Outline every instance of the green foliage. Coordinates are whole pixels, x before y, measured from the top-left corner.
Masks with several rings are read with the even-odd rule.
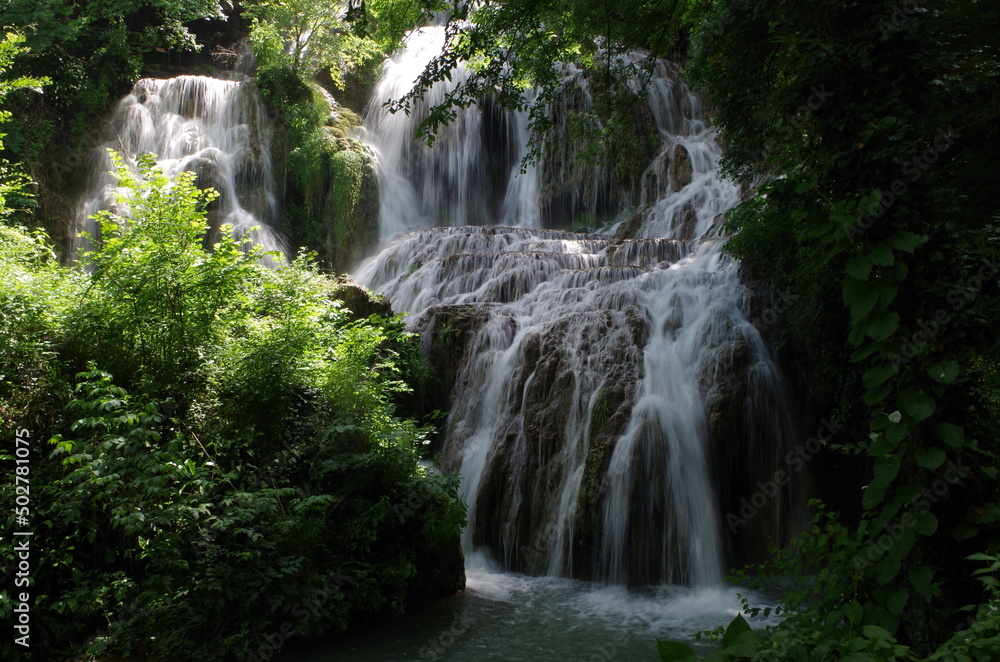
[[[853,596],[816,597],[769,635],[761,659],[795,659],[818,646],[846,659],[948,657],[964,618],[955,605],[978,603],[989,615],[992,598],[969,580],[970,570],[958,561],[971,552],[996,549],[998,537],[996,424],[986,379],[974,386],[975,365],[988,374],[996,351],[995,325],[1000,313],[996,295],[997,192],[984,186],[979,171],[997,158],[996,44],[981,33],[983,21],[998,18],[995,5],[979,2],[928,7],[887,2],[751,3],[723,0],[710,4],[693,32],[691,74],[708,92],[726,141],[725,167],[735,179],[761,183],[754,197],[730,211],[731,251],[785,295],[793,297],[784,339],[806,362],[815,383],[835,384],[830,403],[853,435],[837,448],[862,464],[867,484],[844,503],[864,512],[856,529],[842,539],[851,553],[820,547],[809,557],[851,583]]]
[[[291,0],[283,2],[274,2],[270,0],[249,0],[243,9],[252,20],[251,41],[258,59],[264,67],[282,66],[307,79],[316,69],[327,68],[334,82],[341,86],[344,73],[373,59],[382,59],[384,53],[379,44],[367,38],[358,36],[344,28],[341,5],[313,0]]]
[[[306,636],[335,631],[375,613],[400,612],[416,602],[452,590],[462,581],[457,539],[466,519],[455,477],[437,475],[417,465],[428,430],[394,415],[392,400],[405,389],[394,347],[407,347],[410,339],[397,319],[353,319],[333,295],[341,283],[320,274],[307,256],[269,267],[258,249],[246,251],[226,227],[208,250],[204,207],[215,193],[198,190],[186,174],[171,182],[143,155],[134,174],[119,161],[119,214],[100,214],[101,237],[82,265],[60,268],[41,238],[0,228],[0,337],[11,344],[0,365],[4,395],[36,378],[31,397],[3,401],[3,428],[29,425],[35,437],[52,441],[33,444],[31,465],[34,544],[40,555],[32,568],[34,602],[59,616],[34,622],[30,651],[39,659],[123,655],[152,660],[187,658],[204,660],[243,659],[264,649],[274,632]],[[0,600],[0,615],[10,617],[14,605],[6,592]],[[18,655],[8,637],[0,651],[6,660]],[[0,482],[2,497],[13,499],[13,479]],[[10,547],[2,551],[4,563],[14,562]]]
[[[343,74],[383,54],[372,42],[363,56],[348,52],[352,37],[334,5],[326,8],[307,2],[293,5],[262,3],[255,6],[250,42],[258,62],[257,82],[287,135],[288,161],[285,203],[285,229],[292,241],[319,248],[323,259],[336,269],[347,269],[358,247],[367,245],[375,231],[376,195],[365,183],[372,183],[371,157],[362,145],[347,135],[360,120],[351,111],[333,102],[312,79],[318,68],[329,68],[334,81],[341,81]],[[293,45],[306,41],[300,51]]]
[[[119,189],[118,209],[123,213],[100,212],[96,218],[100,226],[99,248],[82,255],[82,264],[92,272],[91,282],[73,318],[69,343],[79,355],[93,357],[128,382],[142,382],[147,393],[177,394],[194,385],[196,368],[212,346],[226,341],[222,320],[238,318],[245,299],[245,289],[253,281],[254,263],[260,256],[254,251],[244,253],[228,228],[221,228],[221,240],[206,252],[206,205],[218,195],[213,190],[203,191],[194,186],[195,173],[184,172],[172,184],[157,167],[151,155],[138,157],[139,172],[135,176],[117,155],[111,154],[117,169]],[[121,352],[122,347],[132,348],[132,353]]]
[[[209,0],[146,0],[71,2],[60,0],[8,0],[0,5],[0,26],[18,26],[30,51],[20,57],[12,68],[13,76],[46,81],[45,94],[12,93],[3,106],[15,112],[6,141],[15,161],[22,163],[27,175],[37,183],[39,202],[22,196],[16,206],[30,210],[19,222],[46,227],[58,244],[66,243],[70,212],[59,198],[77,185],[86,168],[81,167],[98,138],[95,127],[113,100],[126,91],[140,76],[150,55],[167,49],[192,51],[199,48],[188,26],[198,20],[225,20],[222,9],[230,4]],[[43,218],[33,218],[41,208],[50,212]],[[19,184],[16,172],[5,175]]]
[[[71,298],[81,291],[82,279],[60,268],[44,234],[31,234],[23,228],[12,228],[0,225],[0,341],[5,349],[0,356],[0,430],[12,433],[14,429],[49,417],[45,409],[54,405],[49,401],[52,365],[66,312],[71,305]]]
[[[8,31],[0,42],[0,104],[2,104],[9,94],[17,90],[28,89],[39,93],[43,85],[48,84],[48,79],[23,76],[7,78],[17,56],[24,54],[28,49],[21,46],[25,39],[23,35]],[[29,187],[32,181],[21,169],[4,160],[0,160],[0,220],[4,220],[14,211],[29,206],[33,203],[33,195]],[[8,122],[11,118],[10,111],[0,109],[0,123]],[[6,134],[0,132],[0,151],[4,148],[2,140]]]
[[[929,654],[902,642],[892,634],[900,620],[920,621],[942,598],[941,584],[933,581],[930,569],[912,569],[903,587],[883,588],[879,594],[869,597],[863,589],[865,582],[864,565],[856,562],[865,542],[863,531],[851,531],[820,506],[811,529],[798,536],[790,549],[774,549],[768,563],[735,572],[732,579],[742,585],[782,595],[782,606],[773,610],[782,622],[753,633],[743,615],[738,615],[727,628],[702,634],[719,643],[721,648],[702,659],[687,645],[676,642],[659,642],[660,659],[665,661],[784,660],[896,660],[900,662],[922,660],[992,660],[1000,646],[1000,613],[997,609],[997,557],[983,554],[972,555],[968,560],[985,561],[991,565],[976,571],[986,589],[987,601],[981,605],[969,605],[958,610],[976,614],[965,622],[964,629],[945,641]],[[744,598],[744,613],[751,623],[758,615],[770,616],[772,610],[753,607]]]

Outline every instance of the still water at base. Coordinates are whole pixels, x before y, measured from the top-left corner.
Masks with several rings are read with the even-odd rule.
[[[654,586],[628,589],[554,577],[533,577],[492,571],[486,564],[476,563],[468,572],[466,591],[424,606],[409,616],[381,620],[333,642],[316,645],[281,658],[293,662],[392,662],[400,660],[446,660],[457,662],[488,660],[516,662],[608,662],[614,660],[657,660],[656,639],[684,640],[707,653],[712,647],[695,641],[695,633],[727,624],[740,612],[742,595],[757,607],[772,604],[747,589],[731,587],[690,588]],[[755,629],[768,624],[763,618],[750,620]]]

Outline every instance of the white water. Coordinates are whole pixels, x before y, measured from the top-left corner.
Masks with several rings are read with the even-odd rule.
[[[492,213],[482,188],[489,155],[482,150],[483,117],[492,111],[472,106],[440,134],[432,150],[411,138],[424,112],[419,105],[412,115],[379,116],[380,100],[402,95],[440,46],[440,34],[431,27],[410,37],[409,46],[389,61],[369,112],[370,140],[380,158],[382,237],[395,239],[355,272],[358,280],[389,297],[395,311],[409,311],[409,327],[422,333],[429,348],[451,324],[456,311],[476,310],[446,429],[445,468],[459,471],[470,520],[463,540],[467,554],[489,554],[505,569],[544,575],[595,578],[614,584],[722,585],[725,548],[710,445],[707,402],[717,390],[717,367],[740,351],[750,356],[745,377],[755,402],[771,404],[755,414],[771,432],[764,448],[737,449],[736,456],[779,455],[790,439],[782,379],[758,331],[745,317],[737,264],[722,253],[721,215],[738,201],[738,188],[717,174],[721,151],[696,99],[665,65],[657,65],[646,91],[663,147],[644,175],[641,222],[633,240],[538,229],[537,172],[507,178],[503,199],[531,212],[509,215]],[[607,415],[607,393],[618,388],[631,412],[611,443],[594,437],[594,429]],[[528,138],[522,115],[510,112],[502,117],[510,153],[522,153]],[[676,180],[676,163],[686,150],[691,166],[690,183]],[[452,84],[439,84],[426,97],[434,104],[463,76],[461,69]],[[587,492],[596,500],[597,521],[588,520],[584,508]],[[716,439],[717,445],[739,444],[739,439]],[[485,227],[499,221],[517,228]]]
[[[257,226],[253,238],[267,250],[284,250],[279,233],[272,229],[278,217],[277,195],[270,157],[271,132],[262,100],[253,84],[234,80],[223,80],[201,76],[180,76],[170,79],[141,79],[118,104],[105,132],[105,141],[94,150],[89,167],[88,191],[78,208],[76,229],[96,236],[96,226],[90,217],[99,210],[115,208],[119,190],[107,148],[115,150],[133,167],[136,156],[146,153],[157,154],[157,162],[171,178],[183,171],[197,172],[199,186],[213,186],[221,195],[210,215],[213,232],[223,225],[231,225],[237,238]],[[75,252],[86,249],[87,243],[78,241]]]
[[[406,231],[445,225],[496,224],[538,227],[537,178],[533,168],[523,175],[516,174],[527,151],[527,113],[499,113],[477,105],[460,110],[449,128],[439,134],[433,148],[413,138],[414,132],[431,107],[444,101],[447,94],[469,78],[465,65],[458,65],[450,81],[434,86],[421,102],[416,103],[411,113],[387,113],[383,106],[385,101],[399,98],[409,91],[429,61],[441,51],[445,37],[444,26],[429,26],[413,31],[407,38],[405,47],[384,63],[380,79],[365,115],[365,125],[368,129],[366,143],[377,156],[381,205],[379,218],[381,238],[387,240]]]

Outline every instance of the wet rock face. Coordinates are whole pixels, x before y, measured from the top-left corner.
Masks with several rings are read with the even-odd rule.
[[[774,429],[775,420],[766,413],[784,404],[772,393],[761,387],[760,373],[764,367],[745,342],[734,340],[721,349],[714,362],[706,366],[702,374],[702,388],[706,395],[706,406],[712,463],[715,467],[715,487],[724,530],[729,543],[726,552],[730,563],[738,567],[767,560],[771,546],[786,544],[800,524],[792,510],[795,504],[804,504],[808,490],[807,472],[795,472],[785,457],[794,449],[789,442],[795,438],[793,429]]]
[[[468,226],[489,214],[466,215],[462,206],[426,204],[477,188],[456,186],[457,177],[404,177],[414,196],[383,194],[383,232],[398,217],[400,236],[358,270],[358,279],[390,297],[397,309],[411,311],[410,329],[421,333],[437,375],[436,409],[450,412],[441,442],[445,471],[462,473],[461,493],[470,510],[463,545],[488,552],[507,570],[629,584],[661,583],[718,584],[744,534],[727,532],[725,515],[774,472],[790,434],[785,423],[781,379],[762,339],[745,313],[735,263],[723,253],[718,222],[739,197],[738,188],[713,171],[721,153],[693,95],[664,64],[643,87],[650,104],[635,104],[634,141],[620,140],[601,161],[582,158],[587,150],[571,128],[585,121],[596,82],[581,76],[567,84],[565,98],[550,105],[554,130],[531,177],[511,179],[504,200],[529,196],[532,205],[517,205],[516,228]],[[481,105],[457,141],[436,143],[439,160],[413,160],[385,124],[379,130],[378,155],[388,163],[481,162],[479,132],[484,125],[490,154],[522,133],[515,122],[503,124]],[[783,494],[744,527],[762,540],[784,514],[788,500]],[[609,211],[633,213],[616,219],[614,235],[563,231],[552,227],[595,227]],[[491,207],[500,191],[476,195],[479,206]],[[508,162],[502,163],[489,173],[498,182]],[[407,219],[414,207],[422,216]]]
[[[693,176],[693,168],[688,150],[682,144],[677,144],[673,150],[670,169],[670,173],[673,191],[677,191],[691,183]]]
[[[337,150],[328,155],[330,183],[323,210],[326,233],[327,256],[336,270],[343,272],[358,262],[377,245],[379,196],[378,185],[371,155],[357,141],[348,141],[349,148],[341,149],[342,145],[338,143]]]
[[[595,154],[593,147],[594,138],[586,136],[582,128],[588,121],[592,103],[591,88],[602,86],[582,75],[566,82],[566,91],[559,104],[554,105],[551,112],[552,129],[547,137],[540,165],[541,175],[539,200],[543,222],[546,227],[597,227],[623,207],[636,201],[645,170],[660,148],[660,137],[655,120],[646,104],[633,104],[625,121],[630,128],[612,132],[610,140]]]
[[[470,342],[486,320],[488,313],[483,307],[458,305],[454,306],[437,306],[427,309],[418,324],[423,341],[425,353],[435,372],[424,405],[425,411],[451,411],[454,400],[454,392],[458,376],[463,372],[468,356]]]
[[[626,424],[642,369],[641,333],[628,315],[607,310],[559,320],[516,336],[508,403],[494,431],[491,455],[479,489],[472,527],[474,544],[488,546],[512,570],[541,574],[548,572],[552,547],[561,547],[561,556],[574,559],[572,573],[589,577],[594,538],[599,534],[597,506],[600,500],[599,484],[610,456],[608,451]],[[516,323],[498,314],[498,306],[450,308],[446,323],[441,309],[436,310],[430,328],[448,329],[448,335],[433,342],[432,355],[458,368],[454,379],[445,378],[445,384],[466,386],[477,367],[468,353],[490,333],[486,319],[506,325],[516,334]],[[552,524],[553,513],[567,498],[577,513],[571,526],[577,535],[559,537]],[[450,428],[446,464],[449,470],[459,469],[463,447],[460,428]],[[491,402],[451,402],[466,420]],[[568,480],[580,488],[565,494]],[[468,344],[459,351],[456,346],[463,337]]]
[[[688,241],[694,239],[697,222],[697,213],[693,205],[687,204],[677,209],[675,212],[676,217],[674,221],[675,233],[678,239]]]
[[[748,483],[741,473],[759,451],[770,412],[754,420],[743,406],[754,391],[753,368],[762,360],[761,347],[743,340],[742,318],[729,298],[738,288],[714,285],[720,273],[671,268],[695,258],[700,242],[671,239],[628,239],[546,230],[462,227],[427,230],[402,237],[369,266],[365,282],[379,283],[400,309],[423,310],[409,328],[420,333],[437,376],[430,407],[451,413],[441,440],[446,471],[463,474],[463,496],[470,505],[467,544],[488,549],[509,570],[637,584],[692,581],[699,571],[690,552],[700,538],[688,522],[714,517],[715,493],[687,498],[685,487],[701,456],[691,457],[693,444],[703,444],[712,473],[706,485],[736,484],[722,496],[727,510]],[[693,515],[685,504],[695,497],[705,510]],[[703,300],[711,288],[728,298]],[[623,549],[627,563],[613,556]]]

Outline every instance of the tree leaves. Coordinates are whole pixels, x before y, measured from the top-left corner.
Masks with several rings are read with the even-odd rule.
[[[876,342],[880,342],[889,338],[899,327],[899,317],[898,313],[893,312],[874,316],[868,320],[864,327],[865,334]]]
[[[927,372],[930,377],[936,381],[943,384],[950,384],[955,380],[959,373],[959,367],[957,361],[944,361],[932,364],[927,368]]]
[[[657,640],[657,648],[659,657],[662,662],[698,662],[700,659],[689,645],[677,642],[669,641],[661,641]]]

